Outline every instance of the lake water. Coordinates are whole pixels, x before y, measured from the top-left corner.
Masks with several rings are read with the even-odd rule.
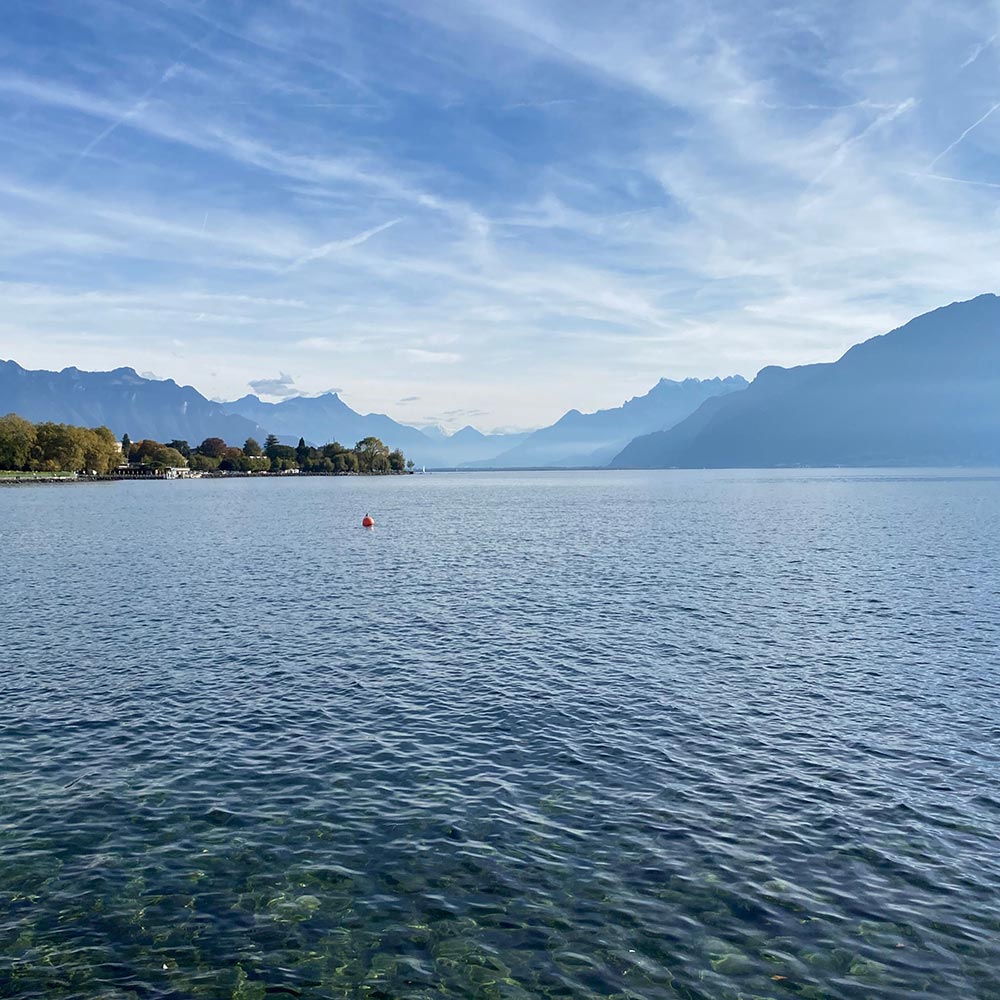
[[[0,488],[0,996],[24,998],[600,998],[1000,998],[1000,477],[980,474],[794,471],[438,475],[377,479],[242,480]],[[378,519],[374,532],[358,526],[366,510]]]

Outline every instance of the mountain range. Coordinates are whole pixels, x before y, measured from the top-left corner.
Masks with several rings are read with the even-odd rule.
[[[368,436],[376,436],[392,447],[398,447],[417,464],[434,468],[479,467],[484,468],[604,465],[635,435],[665,428],[691,413],[705,398],[739,389],[747,384],[740,376],[678,382],[662,379],[651,391],[616,408],[584,414],[572,409],[553,425],[531,433],[485,434],[470,426],[450,435],[401,424],[384,414],[356,412],[334,392],[314,397],[293,397],[273,404],[251,395],[225,403],[210,401],[191,387],[139,375],[129,367],[106,372],[85,372],[71,367],[58,372],[26,370],[12,361],[0,362],[0,414],[13,411],[32,421],[53,421],[90,426],[107,425],[118,437],[127,432],[134,440],[147,437],[162,441],[184,439],[194,444],[214,435],[239,446],[249,436],[261,441],[271,432],[289,444],[303,437],[314,445],[336,440],[348,445]]]
[[[836,362],[789,368],[764,368],[745,391],[710,399],[672,428],[636,438],[611,462],[617,468],[779,467],[784,466],[838,467],[1000,465],[1000,297],[988,294],[926,313],[896,330],[854,346]]]
[[[293,397],[278,403],[267,403],[252,394],[224,404],[226,410],[266,426],[271,433],[297,439],[300,435],[315,443],[324,443],[335,438],[346,444],[351,444],[369,435],[377,437],[394,447],[400,448],[418,464],[445,467],[454,467],[491,456],[512,447],[525,438],[526,434],[484,434],[469,425],[450,436],[433,435],[414,427],[402,424],[383,414],[359,414],[340,399],[338,393],[326,393],[315,397]]]
[[[284,441],[353,443],[371,434],[402,451],[417,464],[435,468],[524,468],[539,467],[698,468],[808,466],[1000,466],[1000,297],[989,294],[934,310],[889,333],[855,345],[835,362],[787,368],[765,367],[749,385],[742,377],[659,381],[647,394],[632,398],[619,407],[586,414],[572,409],[550,426],[529,433],[486,435],[469,426],[452,435],[402,424],[383,414],[358,414],[335,393],[268,403],[251,394],[225,404],[209,400],[189,386],[139,376],[131,367],[104,372],[26,370],[12,361],[0,361],[0,414],[13,411],[32,421],[50,420],[88,426],[107,425],[116,435],[196,442],[215,435],[235,444],[272,433]]]
[[[107,372],[87,372],[71,367],[58,372],[26,370],[14,362],[0,360],[0,412],[13,412],[33,422],[52,421],[90,427],[106,425],[120,438],[126,432],[135,440],[146,437],[161,441],[181,439],[197,442],[214,435],[241,446],[246,437],[262,438],[267,432],[254,421],[228,411],[223,405],[207,399],[190,386],[178,386],[173,380],[150,379],[139,375],[131,368],[120,368]]]
[[[626,444],[639,435],[671,427],[697,409],[705,400],[745,389],[749,383],[741,376],[735,375],[724,378],[672,380],[662,378],[646,395],[634,397],[619,407],[585,414],[572,408],[554,424],[531,433],[521,442],[486,462],[475,463],[493,468],[558,467],[605,467]]]

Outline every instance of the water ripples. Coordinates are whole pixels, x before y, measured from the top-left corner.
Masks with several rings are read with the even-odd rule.
[[[4,670],[0,674],[0,995],[13,997],[596,998],[1000,998],[997,673],[1000,561],[986,542],[1000,527],[1000,480],[993,477],[764,473],[442,475],[388,480],[231,481],[7,490],[0,493]],[[379,517],[375,533],[355,526],[366,509]]]

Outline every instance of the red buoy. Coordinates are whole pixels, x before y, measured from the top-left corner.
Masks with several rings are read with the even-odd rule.
[[[362,526],[368,528],[373,528],[375,523],[373,518],[367,513],[362,520]]]

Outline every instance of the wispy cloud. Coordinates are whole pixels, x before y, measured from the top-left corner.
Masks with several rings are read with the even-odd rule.
[[[420,396],[421,411],[520,426],[545,423],[567,409],[615,405],[664,376],[752,373],[764,363],[829,359],[858,339],[935,305],[994,287],[1000,237],[993,231],[999,183],[994,13],[976,0],[956,0],[946,11],[906,4],[893,15],[861,0],[754,6],[729,0],[634,4],[628,18],[597,0],[440,0],[418,5],[386,0],[377,16],[361,1],[276,0],[270,5],[121,4],[114,0],[81,0],[75,5],[43,5],[7,30],[0,86],[4,163],[0,184],[0,333],[9,352],[38,367],[140,365],[229,399],[252,382],[309,395],[336,381],[363,407],[406,415]],[[259,375],[294,370],[294,385]],[[979,118],[961,133],[949,124]]]
[[[973,46],[969,54],[966,58],[960,65],[959,69],[965,69],[977,61],[984,52],[991,48],[1000,35],[995,33],[984,41]]]
[[[398,224],[401,220],[396,218],[347,238],[328,242],[312,249],[299,257],[284,270],[287,272],[300,267],[308,263],[328,256],[333,253],[359,246],[378,234],[385,231]]]
[[[455,364],[461,360],[461,355],[451,352],[435,351],[416,348],[404,348],[397,352],[402,358],[424,364]]]

